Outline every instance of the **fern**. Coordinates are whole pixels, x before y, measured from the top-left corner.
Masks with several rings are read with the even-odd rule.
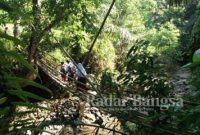
[[[20,130],[27,131],[25,130],[30,130],[31,127],[21,129],[18,127],[25,127],[28,125],[34,125],[34,123],[30,123],[29,121],[25,121],[21,126],[13,125],[12,120],[15,116],[15,111],[14,111],[16,106],[26,106],[32,108],[37,108],[50,110],[47,108],[41,107],[33,103],[30,103],[28,99],[30,98],[40,100],[44,100],[44,98],[33,93],[25,91],[23,91],[22,84],[27,84],[46,91],[46,92],[51,93],[51,91],[47,88],[39,84],[32,81],[21,78],[15,75],[12,71],[13,65],[14,65],[13,61],[15,61],[19,63],[22,67],[26,67],[28,70],[36,73],[35,69],[24,59],[21,55],[14,51],[10,51],[4,48],[3,43],[1,43],[0,48],[0,60],[1,58],[0,66],[0,90],[1,88],[0,95],[0,123],[2,123],[0,126],[0,134],[8,134],[6,133],[16,134]],[[16,38],[8,36],[5,36],[4,38],[20,43]],[[27,112],[22,115],[26,115],[32,112]],[[43,129],[39,129],[35,128],[31,130],[41,130]],[[20,121],[18,120],[14,122],[16,123],[20,123]],[[18,99],[12,97],[16,96],[20,99]],[[0,36],[2,37],[1,33]],[[13,128],[10,127],[15,127]]]

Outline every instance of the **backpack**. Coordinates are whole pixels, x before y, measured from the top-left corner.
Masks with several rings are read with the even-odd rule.
[[[73,66],[69,66],[68,69],[68,73],[71,75],[75,74],[75,68]]]

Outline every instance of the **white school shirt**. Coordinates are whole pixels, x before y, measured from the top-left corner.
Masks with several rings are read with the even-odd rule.
[[[73,66],[73,65],[70,61],[70,63],[65,64],[65,69],[68,73],[70,67],[71,69]]]

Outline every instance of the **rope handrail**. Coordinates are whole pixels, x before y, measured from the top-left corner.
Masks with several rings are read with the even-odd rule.
[[[40,60],[40,64],[41,62],[44,66],[45,64],[45,67],[48,67],[52,72],[51,73],[55,75],[57,75],[61,73],[59,70],[55,70],[55,68],[49,65],[52,65],[52,63],[46,63],[46,59],[44,60]],[[200,105],[200,104],[196,102],[192,102],[187,100],[183,100],[183,102],[185,105],[189,105],[196,106]],[[77,83],[84,84],[80,82],[73,78],[69,77],[71,79],[75,82]],[[124,91],[123,89],[123,91],[126,95],[127,93],[130,94],[136,94],[129,91]]]
[[[54,75],[62,74],[61,73],[61,72],[57,70],[56,70],[47,64],[43,61],[40,61],[40,63],[46,67],[48,67],[48,69],[49,69],[53,72],[50,72]],[[73,82],[83,85],[87,86],[87,85],[83,83],[76,80],[76,79],[69,76],[67,77],[70,78]],[[81,89],[81,88],[80,87],[80,89]],[[83,89],[82,88],[82,90],[83,90]]]

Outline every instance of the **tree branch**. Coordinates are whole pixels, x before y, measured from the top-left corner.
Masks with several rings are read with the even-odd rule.
[[[50,25],[48,25],[41,31],[40,36],[41,37],[47,32],[49,31],[55,26],[61,22],[64,18],[64,13],[61,17],[57,18],[55,16],[55,19],[51,21],[52,22],[48,24]]]

